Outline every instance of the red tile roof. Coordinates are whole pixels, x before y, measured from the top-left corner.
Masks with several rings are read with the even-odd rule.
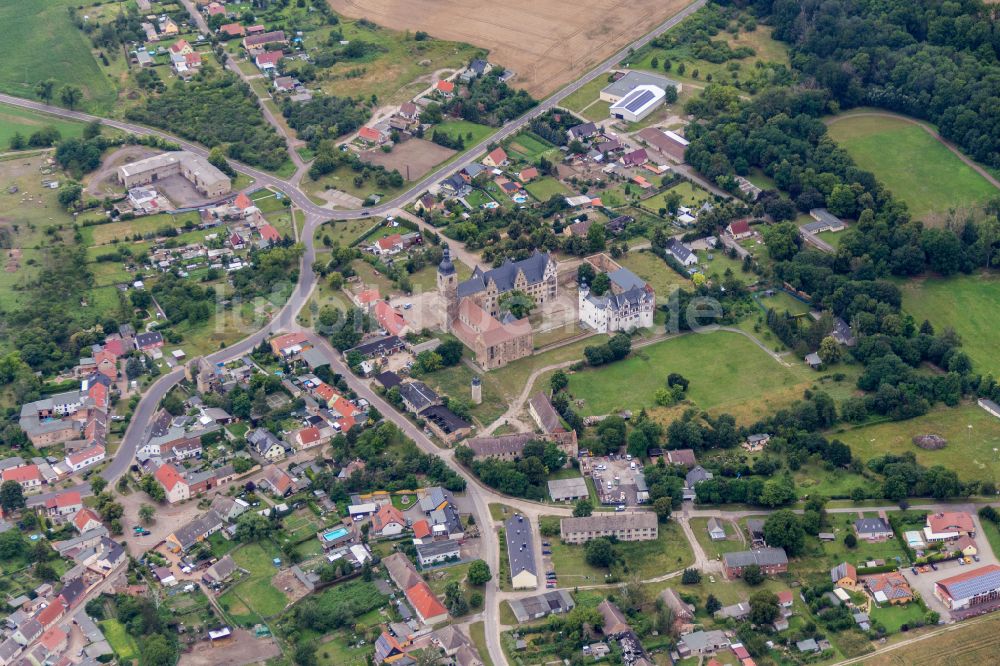
[[[325,401],[328,402],[338,395],[332,387],[325,383],[321,383],[313,389],[314,393]]]
[[[539,173],[536,167],[528,167],[520,172],[518,176],[521,181],[525,183],[529,182],[534,179],[538,177]]]
[[[79,505],[83,502],[80,493],[76,491],[67,491],[50,498],[46,501],[45,506],[47,508],[62,508]]]
[[[219,30],[221,32],[231,36],[241,36],[245,34],[245,28],[241,24],[237,23],[229,23],[231,24],[226,24],[220,27]]]
[[[738,645],[731,647],[736,657],[743,659],[749,657],[750,655],[747,649],[742,645]]]
[[[261,66],[267,64],[275,65],[284,57],[282,51],[272,51],[264,53],[257,56],[255,60],[258,66]]]
[[[405,527],[406,521],[402,513],[390,503],[387,503],[382,505],[372,518],[372,527],[376,532],[380,532],[388,525],[394,522],[399,524]]]
[[[415,538],[420,539],[428,537],[432,534],[428,521],[425,518],[414,523],[412,526],[413,533]]]
[[[270,223],[265,223],[258,228],[258,231],[263,239],[273,243],[281,240],[281,235]]]
[[[379,325],[391,335],[400,335],[406,327],[406,322],[402,314],[397,311],[388,303],[384,301],[378,301],[374,307],[374,313]]]
[[[507,160],[508,156],[502,147],[497,147],[489,153],[487,157],[496,164],[500,164]]]
[[[249,196],[243,192],[240,192],[237,196],[234,201],[234,206],[240,210],[245,210],[253,205],[253,203]]]
[[[748,233],[750,231],[750,227],[749,223],[746,219],[734,220],[729,226],[732,234],[736,235]]]
[[[106,340],[104,344],[104,350],[118,357],[123,355],[125,353],[124,344],[121,339],[112,339],[110,340]]]
[[[35,619],[44,627],[48,627],[59,619],[65,611],[63,604],[58,598],[36,615]]]
[[[298,345],[302,345],[306,343],[308,339],[305,333],[299,332],[294,332],[281,335],[274,338],[269,342],[274,353],[279,353],[284,349],[288,349]]]
[[[365,126],[360,129],[358,133],[359,137],[364,140],[374,142],[381,140],[383,134],[377,129]]]
[[[186,63],[190,66],[200,65],[202,60],[200,53],[196,52],[185,54],[185,59]]]
[[[934,514],[928,515],[927,520],[927,524],[934,533],[961,532],[975,532],[975,525],[973,519],[968,513],[962,512],[943,512]]]
[[[13,480],[22,483],[33,480],[41,481],[41,476],[37,466],[33,464],[16,468],[11,468],[4,470],[0,476],[3,482]]]
[[[41,637],[39,642],[51,653],[58,651],[67,639],[67,634],[56,625],[47,630]]]
[[[99,517],[92,509],[85,507],[74,514],[72,521],[77,530],[82,532],[85,526],[91,521],[101,522]]]
[[[780,604],[785,605],[789,604],[793,602],[793,594],[791,590],[785,590],[780,592],[779,592],[777,596]]]
[[[169,493],[179,483],[185,483],[179,472],[171,464],[165,464],[156,470],[154,476]]]
[[[400,234],[396,233],[383,237],[376,242],[381,249],[386,250],[392,249],[396,244],[400,244],[402,242],[402,238]]]
[[[169,48],[173,53],[177,54],[186,49],[190,47],[189,43],[184,39],[180,39],[169,47]]]
[[[439,80],[436,85],[436,89],[444,93],[452,93],[455,87],[453,82],[449,81]]]
[[[302,444],[305,445],[318,441],[320,438],[320,431],[314,426],[301,429],[298,433],[298,437]]]
[[[422,619],[426,620],[441,615],[446,615],[446,610],[425,582],[421,581],[406,591],[406,596]]]

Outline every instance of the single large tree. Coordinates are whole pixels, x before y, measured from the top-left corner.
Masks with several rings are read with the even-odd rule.
[[[25,506],[25,500],[22,487],[17,481],[9,480],[4,482],[0,486],[0,505],[6,514],[19,510]]]

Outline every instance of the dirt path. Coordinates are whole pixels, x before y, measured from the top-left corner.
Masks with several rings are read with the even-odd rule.
[[[829,126],[842,120],[858,117],[880,117],[891,118],[915,125],[921,128],[955,155],[964,163],[975,171],[996,188],[1000,190],[1000,181],[982,166],[967,156],[953,144],[944,138],[934,129],[922,121],[895,113],[882,111],[859,111],[833,117],[826,120],[825,124]]]

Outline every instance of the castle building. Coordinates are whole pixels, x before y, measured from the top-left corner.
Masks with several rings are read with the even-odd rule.
[[[600,333],[611,333],[641,328],[649,328],[654,325],[655,295],[653,288],[632,272],[622,267],[604,255],[599,255],[597,259],[588,257],[587,262],[606,273],[610,281],[610,289],[601,296],[594,295],[586,284],[582,284],[579,289],[578,300],[579,321]]]
[[[557,274],[555,261],[547,254],[537,253],[527,259],[518,262],[508,261],[498,268],[486,271],[477,266],[470,279],[459,283],[449,248],[445,245],[443,258],[438,268],[437,283],[439,293],[445,305],[445,328],[472,350],[479,365],[487,370],[503,367],[508,363],[530,355],[533,350],[532,330],[527,318],[516,319],[509,313],[501,313],[500,299],[503,294],[516,290],[529,296],[538,305],[555,299],[557,291]]]

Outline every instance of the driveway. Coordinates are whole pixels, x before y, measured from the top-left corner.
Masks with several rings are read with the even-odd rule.
[[[973,518],[976,528],[976,544],[978,548],[979,562],[974,562],[970,565],[959,565],[957,561],[951,561],[937,564],[938,570],[914,575],[908,567],[902,570],[912,589],[919,592],[926,605],[931,609],[940,613],[942,618],[949,620],[953,619],[951,613],[934,594],[934,585],[937,581],[972,570],[992,564],[1000,564],[1000,561],[993,552],[983,532],[981,521],[974,508],[969,513]]]

